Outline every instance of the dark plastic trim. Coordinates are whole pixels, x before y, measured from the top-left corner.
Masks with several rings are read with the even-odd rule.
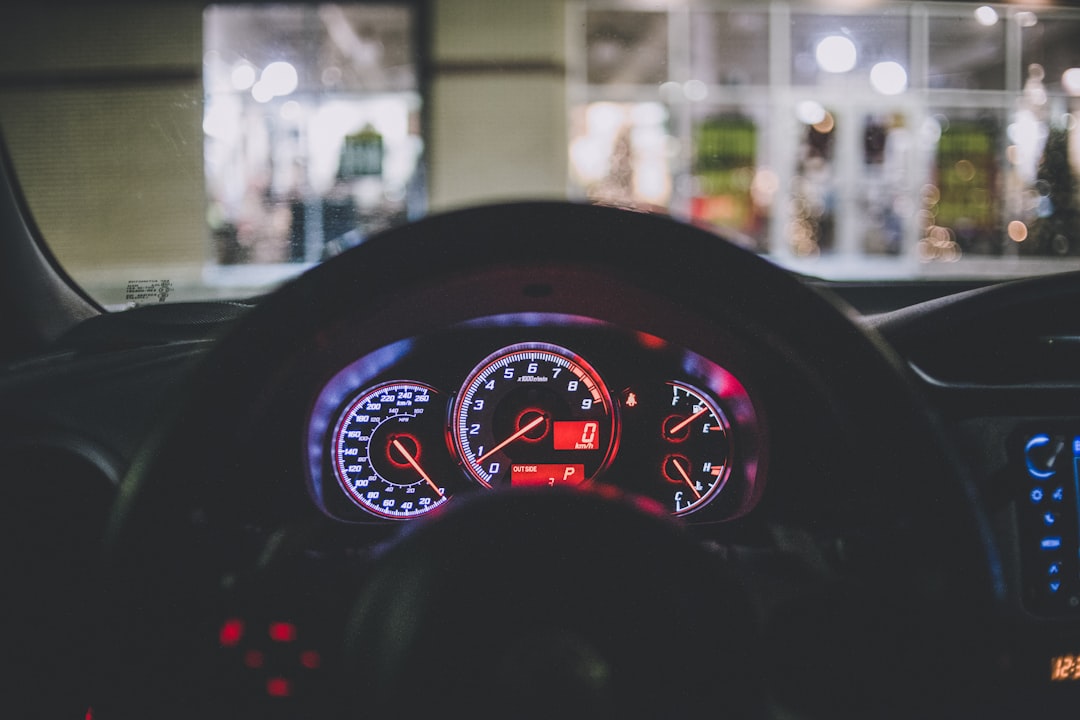
[[[102,314],[104,310],[82,290],[63,269],[43,241],[15,175],[13,163],[4,138],[0,134],[0,309],[0,358],[9,358],[39,350],[54,341],[84,320]]]

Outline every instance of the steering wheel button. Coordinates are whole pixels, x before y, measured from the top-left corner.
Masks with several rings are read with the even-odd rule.
[[[1057,550],[1061,548],[1062,542],[1061,537],[1045,537],[1041,540],[1040,545],[1043,550]]]
[[[1051,581],[1048,586],[1051,593],[1056,593],[1059,591],[1061,584],[1059,581]]]
[[[1052,526],[1056,524],[1058,518],[1056,514],[1051,512],[1043,513],[1043,521],[1046,526]]]
[[[1031,491],[1030,496],[1032,502],[1037,503],[1041,502],[1044,496],[1042,489],[1036,488]]]
[[[1060,575],[1061,567],[1060,563],[1055,562],[1050,564],[1048,568],[1048,576],[1056,576]]]
[[[1063,487],[1059,485],[1054,491],[1051,496],[1052,500],[1055,502],[1061,502],[1063,499]]]

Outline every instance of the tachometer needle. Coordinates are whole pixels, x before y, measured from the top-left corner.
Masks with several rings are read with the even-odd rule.
[[[540,415],[524,426],[476,460],[477,463],[483,462],[484,460],[524,435],[545,421],[545,415]]]
[[[696,419],[709,411],[709,407],[703,407],[703,408],[671,428],[667,430],[667,433],[670,437],[674,435],[690,424]]]
[[[394,438],[392,441],[392,445],[419,474],[441,498],[444,494],[442,491],[434,482],[430,477],[423,469],[412,455],[398,439]]]
[[[677,459],[673,458],[671,461],[683,479],[690,488],[698,500],[701,500],[701,495],[694,485],[691,479]]]

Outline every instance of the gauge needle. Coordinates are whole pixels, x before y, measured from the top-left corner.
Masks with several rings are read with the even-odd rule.
[[[693,492],[698,500],[701,500],[701,495],[694,485],[689,476],[677,459],[672,458],[672,463],[676,468],[683,479]]]
[[[422,468],[417,461],[397,438],[394,438],[391,445],[396,449],[430,486],[440,497],[444,496],[442,490],[437,486],[426,472]]]
[[[708,412],[708,407],[703,407],[703,408],[668,430],[668,435],[674,435],[690,424],[699,417]]]
[[[477,464],[481,462],[527,433],[545,421],[545,417],[540,415],[513,434],[480,457],[476,459]]]

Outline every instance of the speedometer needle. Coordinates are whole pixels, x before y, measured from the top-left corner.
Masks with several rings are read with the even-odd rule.
[[[709,410],[707,406],[703,408],[671,428],[667,430],[668,435],[673,436]]]
[[[392,445],[419,474],[441,498],[444,494],[442,491],[434,482],[400,441],[398,438],[393,438]]]
[[[524,435],[545,421],[545,416],[540,415],[480,457],[475,461],[478,463],[482,462],[495,453]]]
[[[691,479],[677,459],[672,458],[672,463],[675,467],[683,479],[690,488],[698,500],[701,500],[701,495],[694,485]]]

